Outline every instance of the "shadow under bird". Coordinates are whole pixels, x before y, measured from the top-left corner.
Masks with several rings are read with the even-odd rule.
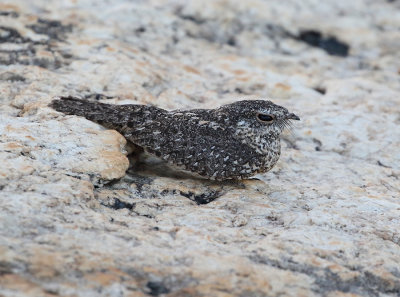
[[[280,142],[280,135],[286,127],[290,125],[290,120],[301,120],[298,116],[283,107],[266,100],[247,100],[239,101],[213,109],[178,110],[168,111],[154,106],[140,105],[114,105],[88,101],[71,97],[62,97],[51,102],[50,107],[64,114],[82,116],[107,128],[114,129],[121,133],[126,139],[147,152],[179,168],[212,180],[242,179],[247,178],[255,174],[269,171],[279,159],[281,147]]]

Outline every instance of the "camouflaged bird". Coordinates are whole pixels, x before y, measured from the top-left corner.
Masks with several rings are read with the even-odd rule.
[[[112,105],[69,97],[64,97],[54,101],[49,105],[56,110],[65,114],[81,116],[109,128],[119,131],[125,138],[145,151],[162,159],[182,169],[212,180],[241,179],[247,178],[255,174],[269,171],[278,161],[280,154],[280,134],[290,124],[290,120],[299,120],[298,116],[290,112],[285,108],[265,100],[246,100],[224,105],[216,109],[201,109],[168,111],[154,106],[138,105]]]

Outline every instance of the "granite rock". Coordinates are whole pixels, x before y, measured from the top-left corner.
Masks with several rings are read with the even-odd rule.
[[[0,296],[233,296],[400,296],[400,54],[400,7],[397,1],[264,1],[181,1],[165,0],[137,1],[83,1],[5,0],[0,5]],[[46,106],[55,96],[74,96],[116,104],[139,103],[156,105],[168,109],[202,107],[211,108],[240,99],[267,98],[294,111],[303,120],[284,135],[281,159],[273,170],[253,179],[237,182],[214,182],[190,177],[149,159],[139,163],[128,155],[133,149],[120,134],[79,117],[62,115]]]

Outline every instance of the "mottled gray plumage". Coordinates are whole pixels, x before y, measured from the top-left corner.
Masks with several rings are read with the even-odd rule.
[[[111,105],[68,97],[53,101],[50,105],[56,110],[68,114],[82,116],[106,127],[119,131],[126,139],[150,153],[166,161],[183,169],[207,178],[218,180],[247,178],[255,174],[268,171],[275,165],[280,155],[280,135],[284,128],[288,125],[290,120],[300,120],[295,114],[289,113],[287,109],[265,100],[241,101],[222,106],[217,109],[197,109],[184,111],[180,110],[168,111],[153,106],[137,105]]]

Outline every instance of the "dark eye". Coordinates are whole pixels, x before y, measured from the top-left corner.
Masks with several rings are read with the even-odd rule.
[[[257,118],[260,122],[265,123],[272,123],[274,121],[274,117],[273,116],[268,114],[258,113],[257,116]]]

